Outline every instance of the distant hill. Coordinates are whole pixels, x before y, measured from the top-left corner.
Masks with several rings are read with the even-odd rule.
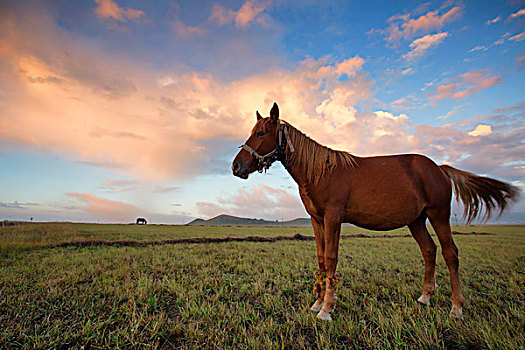
[[[193,226],[265,226],[288,227],[306,227],[311,226],[310,219],[304,218],[298,218],[293,220],[280,222],[278,221],[271,221],[260,219],[254,219],[237,217],[223,214],[207,220],[200,219],[196,219],[187,224]]]

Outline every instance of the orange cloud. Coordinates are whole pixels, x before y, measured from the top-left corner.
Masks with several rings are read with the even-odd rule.
[[[128,19],[135,20],[139,19],[141,17],[145,15],[143,11],[130,8],[124,8],[119,6],[115,1],[111,0],[94,0],[98,5],[94,10],[95,14],[102,19],[111,19],[115,20],[119,22],[127,22]]]
[[[518,42],[525,40],[525,31],[523,32],[521,32],[521,33],[508,38],[508,40]]]
[[[440,33],[431,35],[427,35],[414,40],[410,45],[411,51],[404,55],[403,56],[406,60],[410,62],[414,60],[423,56],[431,47],[439,44],[448,36],[447,32]]]
[[[453,83],[437,86],[432,97],[433,99],[438,100],[452,97],[456,99],[461,99],[478,92],[486,88],[502,83],[501,77],[497,76],[491,76],[486,70],[477,70],[464,73],[452,78]]]
[[[525,9],[520,9],[520,10],[514,13],[510,14],[508,18],[510,19],[514,19],[518,17],[523,16],[525,15]]]
[[[253,125],[255,108],[263,111],[276,100],[286,112],[284,117],[306,131],[318,131],[327,141],[335,126],[353,121],[354,104],[371,96],[372,80],[361,70],[365,60],[357,56],[336,62],[329,62],[329,58],[304,60],[295,70],[280,69],[249,75],[237,81],[224,82],[210,75],[191,71],[182,74],[151,69],[138,62],[82,45],[82,39],[65,32],[48,20],[28,23],[7,19],[4,23],[8,29],[2,41],[9,44],[10,55],[0,67],[0,85],[8,87],[5,98],[0,100],[0,136],[9,143],[22,145],[35,149],[60,153],[75,161],[119,169],[127,175],[136,176],[146,181],[189,177],[215,169],[227,171],[229,165],[216,159],[223,155],[219,146],[241,142]],[[349,80],[340,81],[341,74],[349,75]],[[338,111],[348,111],[347,117]]]

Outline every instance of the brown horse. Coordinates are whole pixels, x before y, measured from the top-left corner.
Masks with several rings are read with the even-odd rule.
[[[449,223],[452,183],[456,194],[463,202],[465,207],[464,216],[468,222],[479,216],[489,219],[492,210],[499,209],[500,214],[510,201],[517,199],[519,192],[516,187],[493,179],[482,177],[444,165],[439,166],[425,156],[415,154],[369,157],[358,157],[345,152],[333,150],[319,144],[289,124],[279,119],[279,107],[274,103],[269,118],[262,118],[256,111],[257,121],[248,139],[232,162],[233,175],[246,179],[250,173],[269,168],[274,161],[279,160],[298,184],[301,200],[310,216],[316,240],[319,269],[316,273],[317,278],[314,289],[318,295],[311,309],[321,319],[329,321],[336,302],[338,248],[341,224],[345,222],[372,230],[391,230],[407,225],[419,246],[425,261],[423,292],[417,302],[428,306],[435,289],[435,270],[436,246],[429,233],[425,224],[427,217],[435,231],[442,248],[442,253],[450,274],[452,290],[452,316],[461,318],[464,300],[460,287],[458,250],[453,240]]]

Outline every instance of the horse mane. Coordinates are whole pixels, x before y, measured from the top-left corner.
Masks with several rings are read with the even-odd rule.
[[[288,126],[288,131],[292,145],[295,149],[293,153],[288,153],[288,162],[303,167],[306,171],[307,180],[314,183],[318,183],[321,178],[333,171],[336,167],[340,167],[350,169],[355,168],[356,164],[354,157],[348,152],[334,150],[330,148],[320,144],[306,135],[296,128],[285,121],[280,121],[284,124]]]

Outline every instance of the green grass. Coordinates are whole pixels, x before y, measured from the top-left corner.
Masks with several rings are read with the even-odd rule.
[[[346,239],[341,241],[339,267],[342,280],[333,323],[320,322],[307,310],[314,300],[312,289],[316,266],[315,243],[311,241],[283,241],[272,243],[234,242],[211,244],[187,244],[126,247],[111,246],[50,248],[53,243],[84,240],[156,240],[195,237],[240,237],[258,235],[270,236],[302,234],[312,235],[311,228],[211,227],[65,224],[36,224],[0,229],[0,348],[77,348],[88,345],[93,349],[136,348],[232,348],[251,349],[264,348],[437,349],[445,348],[474,349],[524,349],[525,232],[524,226],[457,227],[458,231],[479,231],[495,233],[490,236],[454,236],[460,251],[461,277],[465,298],[465,321],[458,322],[448,317],[451,301],[448,272],[440,254],[436,271],[438,287],[429,309],[416,304],[422,288],[423,259],[413,238]],[[354,228],[343,228],[343,234],[372,232]],[[392,232],[400,235],[408,233],[406,228]]]

